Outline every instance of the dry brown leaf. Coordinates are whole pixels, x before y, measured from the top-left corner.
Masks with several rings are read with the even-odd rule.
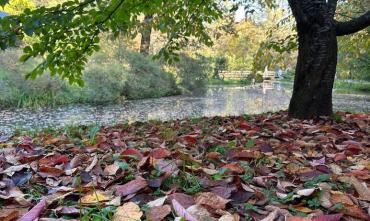
[[[112,176],[116,175],[117,171],[120,169],[118,165],[114,163],[114,164],[109,165],[104,168],[104,173],[107,175]]]
[[[351,183],[356,190],[360,197],[360,199],[370,201],[370,191],[366,184],[367,183],[361,183],[357,178],[353,177],[351,177]]]
[[[333,204],[340,203],[347,205],[354,205],[353,201],[346,195],[340,192],[336,191],[331,191],[332,195],[331,193],[331,197],[330,199]]]
[[[162,206],[158,206],[150,208],[146,213],[146,219],[152,221],[160,221],[162,220],[171,213],[171,207],[168,205],[164,205]]]
[[[202,205],[206,205],[212,208],[217,209],[225,209],[226,205],[230,200],[225,199],[221,197],[214,193],[210,192],[204,192],[198,194],[195,199],[196,203]]]
[[[198,204],[191,206],[185,210],[198,220],[201,221],[216,221],[216,219],[212,217],[211,216],[211,215],[206,208],[205,208],[200,205],[196,205]]]
[[[143,214],[138,205],[132,202],[128,202],[117,208],[116,212],[113,217],[113,221],[139,221]]]

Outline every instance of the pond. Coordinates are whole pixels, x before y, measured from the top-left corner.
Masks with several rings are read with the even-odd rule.
[[[272,84],[269,83],[252,86],[213,86],[209,87],[205,95],[196,97],[190,96],[179,96],[129,101],[120,104],[98,105],[72,105],[50,108],[43,108],[35,110],[31,109],[12,109],[0,110],[0,133],[8,133],[17,128],[30,129],[52,127],[60,127],[68,125],[73,125],[106,124],[123,122],[144,121],[152,119],[166,120],[192,117],[213,116],[222,116],[248,114],[254,114],[272,111],[287,109],[291,94],[291,85],[287,84],[277,83]],[[370,111],[370,95],[364,95],[334,94],[333,104],[335,110],[364,111]]]

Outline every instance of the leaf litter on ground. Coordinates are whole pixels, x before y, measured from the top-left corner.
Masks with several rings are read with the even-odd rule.
[[[370,220],[370,173],[370,114],[337,113],[335,118],[321,118],[314,120],[300,120],[288,118],[286,111],[251,116],[223,117],[177,120],[165,122],[151,121],[100,127],[92,136],[88,127],[50,132],[41,132],[33,136],[17,135],[0,143],[0,220],[41,220],[48,221],[79,220],[154,220],[188,220],[192,221],[213,220],[229,221],[256,220],[272,221],[276,220],[309,221]]]

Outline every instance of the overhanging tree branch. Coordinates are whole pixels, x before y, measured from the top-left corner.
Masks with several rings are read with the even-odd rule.
[[[370,26],[370,9],[368,12],[359,17],[346,22],[337,22],[336,27],[336,32],[337,36],[340,36],[352,34],[364,29],[369,26]]]

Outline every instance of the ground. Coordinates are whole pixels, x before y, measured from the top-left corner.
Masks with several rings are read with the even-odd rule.
[[[369,180],[370,160],[370,114],[360,114],[338,113],[331,117],[308,121],[289,119],[285,111],[252,116],[222,117],[178,120],[166,122],[151,122],[99,127],[80,127],[67,130],[46,131],[30,135],[19,135],[1,143],[0,160],[0,219],[10,221],[23,216],[22,221],[37,219],[46,221],[59,220],[113,220],[117,221],[142,220],[173,220],[177,217],[183,217],[187,220],[236,220],[288,220],[292,221],[303,220],[325,221],[346,220],[369,220],[370,200]]]

